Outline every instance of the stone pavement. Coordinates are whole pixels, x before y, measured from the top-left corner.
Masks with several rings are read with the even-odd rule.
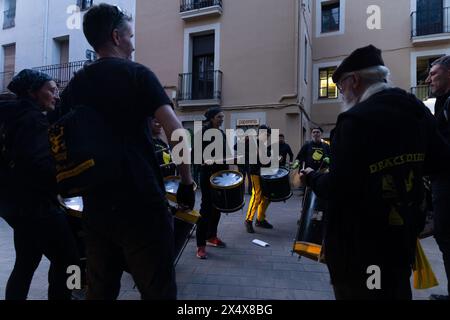
[[[179,297],[180,300],[317,300],[326,300],[335,299],[329,281],[329,275],[326,266],[305,258],[299,260],[297,255],[291,255],[292,248],[297,229],[301,198],[297,193],[285,203],[273,203],[269,206],[267,219],[275,226],[273,230],[255,228],[256,234],[246,234],[243,223],[246,210],[223,216],[219,227],[219,236],[229,245],[224,249],[207,247],[209,260],[200,260],[195,257],[195,237],[190,240],[176,268]],[[0,218],[0,300],[4,299],[5,286],[14,263],[14,253],[11,229]],[[430,293],[444,294],[446,283],[442,257],[433,238],[427,238],[421,242],[440,284],[438,287],[427,290],[414,290],[414,299],[427,299]],[[44,257],[35,274],[30,292],[29,298],[35,300],[46,299],[48,262]],[[134,284],[129,274],[124,274],[122,281],[122,289],[119,300],[139,300],[139,293],[133,288]],[[259,239],[269,243],[270,247],[263,248],[253,244],[252,239]],[[248,203],[248,195],[245,202]]]

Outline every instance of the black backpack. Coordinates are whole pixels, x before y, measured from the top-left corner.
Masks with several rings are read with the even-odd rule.
[[[14,182],[13,172],[14,162],[11,156],[11,147],[9,134],[11,127],[11,121],[15,117],[20,117],[23,112],[15,112],[14,108],[17,108],[17,102],[11,102],[0,102],[0,217],[4,218],[8,222],[10,222],[14,215],[17,206],[15,201],[13,200],[11,192],[11,187]]]
[[[115,181],[121,174],[121,166],[123,155],[123,143],[119,135],[115,134],[112,126],[108,123],[107,118],[93,107],[85,106],[77,106],[49,128],[49,138],[52,154],[56,162],[58,192],[65,198],[84,195],[92,189]]]

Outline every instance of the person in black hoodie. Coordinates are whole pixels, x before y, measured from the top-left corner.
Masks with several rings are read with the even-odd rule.
[[[437,300],[448,300],[450,293],[450,284],[448,280],[450,276],[450,175],[446,174],[443,174],[432,177],[432,183],[434,222],[434,236],[443,255],[443,259],[447,278],[447,295],[431,295],[430,299]],[[435,114],[438,124],[439,131],[447,142],[450,143],[450,124],[449,120],[450,112],[450,56],[444,56],[433,62],[427,80],[430,86],[433,95],[436,96]]]
[[[324,253],[337,299],[412,299],[410,277],[415,255],[417,237],[424,226],[425,219],[423,175],[446,170],[450,159],[450,148],[438,133],[436,123],[430,111],[414,96],[398,88],[391,88],[387,82],[389,71],[384,65],[380,50],[371,45],[357,50],[344,60],[333,75],[333,79],[343,96],[345,105],[349,110],[339,115],[331,146],[332,160],[329,173],[321,173],[308,169],[303,171],[304,179],[320,197],[328,200],[328,210],[325,217]]]
[[[59,98],[56,84],[48,75],[32,70],[24,70],[14,77],[7,88],[17,95],[17,99],[2,102],[0,107],[3,132],[2,137],[1,160],[2,170],[7,170],[9,176],[1,181],[3,202],[8,200],[9,208],[4,219],[14,228],[14,242],[16,257],[14,268],[7,282],[5,298],[9,300],[26,300],[33,276],[44,254],[50,260],[48,296],[49,300],[70,300],[71,292],[67,286],[67,270],[69,266],[80,264],[75,241],[64,212],[58,204],[56,186],[56,169],[50,150],[48,138],[48,123],[45,113],[54,110],[56,103]]]

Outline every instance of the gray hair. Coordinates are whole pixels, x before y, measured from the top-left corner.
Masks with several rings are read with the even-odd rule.
[[[387,67],[379,65],[381,66],[377,66],[364,69],[356,71],[355,73],[359,75],[363,84],[367,85],[371,85],[377,83],[388,83],[390,74],[390,70]]]
[[[436,65],[438,65],[442,66],[448,70],[450,70],[450,56],[448,55],[446,55],[434,61],[431,65],[432,67]]]

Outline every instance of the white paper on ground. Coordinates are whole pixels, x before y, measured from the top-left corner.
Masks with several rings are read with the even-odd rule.
[[[268,247],[271,246],[267,243],[263,241],[256,239],[255,238],[252,242],[257,245],[263,247]]]

